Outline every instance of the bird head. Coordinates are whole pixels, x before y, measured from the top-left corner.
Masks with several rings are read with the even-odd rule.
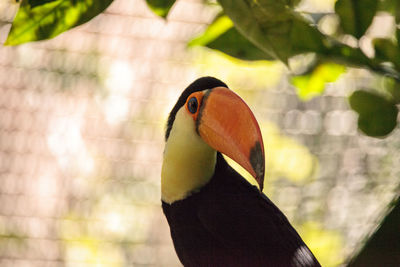
[[[183,198],[192,192],[197,190],[209,181],[215,169],[215,156],[218,151],[227,156],[239,164],[255,178],[262,190],[263,184],[265,163],[264,156],[264,148],[260,129],[253,113],[244,101],[221,81],[211,77],[203,77],[195,81],[184,90],[170,114],[168,121],[166,133],[166,144],[162,172],[162,186],[163,200],[170,202]]]

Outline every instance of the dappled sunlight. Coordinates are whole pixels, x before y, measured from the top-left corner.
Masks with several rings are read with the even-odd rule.
[[[284,135],[279,131],[278,127],[271,122],[262,122],[260,126],[263,137],[264,145],[266,170],[265,176],[264,187],[268,192],[268,186],[271,180],[282,178],[286,179],[295,184],[303,184],[312,181],[317,174],[318,166],[318,159],[303,145],[291,138]],[[232,160],[226,157],[230,165],[248,180],[252,184],[257,185],[255,179],[245,170]]]
[[[106,117],[107,122],[110,124],[115,124],[122,121],[124,119],[125,119],[127,114],[129,110],[129,101],[126,97],[119,95],[109,95],[105,101],[104,106],[104,110]]]
[[[127,118],[129,110],[130,104],[129,94],[133,87],[134,83],[134,74],[133,69],[131,64],[127,61],[116,60],[116,61],[111,62],[104,84],[106,88],[106,96],[102,105],[106,118],[107,122],[112,125],[116,124]]]
[[[305,242],[313,253],[320,262],[322,266],[330,267],[337,266],[344,260],[343,253],[344,241],[341,235],[338,231],[331,230],[325,229],[320,223],[309,221],[298,227],[298,231],[303,238]]]
[[[121,250],[117,247],[112,244],[103,242],[101,240],[83,236],[76,240],[65,240],[63,245],[65,250],[65,264],[72,267],[77,266],[85,266],[87,265],[103,267],[115,267],[124,266],[124,256]]]
[[[104,215],[104,219],[106,226],[107,230],[108,230],[113,233],[125,233],[126,230],[124,226],[126,226],[125,225],[122,218],[122,214],[113,211],[106,214]]]
[[[318,173],[318,160],[315,156],[311,154],[308,148],[293,139],[282,134],[277,126],[270,122],[261,122],[261,128],[263,135],[266,154],[266,170],[267,179],[275,179],[281,177],[287,178],[289,180],[294,183],[300,184],[310,182]]]
[[[121,195],[114,195],[106,194],[99,197],[98,201],[91,206],[91,212],[87,215],[76,213],[72,213],[63,218],[60,227],[60,232],[64,240],[63,245],[66,252],[66,264],[72,266],[78,262],[86,262],[90,264],[99,264],[99,266],[125,266],[126,264],[123,254],[125,249],[129,249],[129,251],[136,253],[136,249],[141,249],[140,244],[145,242],[151,229],[149,223],[154,215],[154,208],[146,205],[136,205]],[[140,261],[140,255],[136,255],[135,260]],[[147,258],[145,261],[152,260]],[[77,212],[79,212],[78,206]]]
[[[50,149],[56,157],[60,167],[65,170],[63,171],[86,175],[90,174],[94,169],[94,160],[89,153],[84,143],[81,132],[82,118],[75,115],[70,116],[64,116],[56,117],[50,122],[48,131],[47,142]]]
[[[312,71],[313,72],[303,75],[296,76],[291,79],[292,84],[296,87],[297,94],[301,100],[306,101],[316,96],[321,95],[325,88],[326,83],[330,83],[335,82],[342,73],[346,71],[344,66],[332,63],[324,63],[326,64],[321,64],[315,67]]]
[[[94,209],[91,217],[96,220],[99,220],[99,232],[92,232],[93,235],[98,236],[112,236],[116,239],[134,242],[142,242],[146,239],[150,226],[148,223],[151,219],[153,208],[152,206],[131,204],[128,198],[121,196],[104,195],[100,198],[98,202],[94,205]]]

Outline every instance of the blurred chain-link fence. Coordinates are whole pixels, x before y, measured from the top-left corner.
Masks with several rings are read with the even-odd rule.
[[[254,110],[262,128],[266,145],[267,161],[266,192],[297,227],[325,266],[338,265],[352,253],[362,239],[374,226],[397,189],[400,170],[398,150],[400,143],[398,131],[386,139],[373,139],[357,133],[356,116],[348,107],[346,96],[357,86],[370,83],[374,79],[362,71],[352,71],[333,85],[329,85],[324,95],[307,102],[299,101],[293,88],[288,84],[285,67],[278,63],[242,63],[200,49],[186,50],[187,41],[200,32],[216,13],[216,8],[195,0],[180,1],[173,9],[167,22],[155,16],[142,0],[117,0],[102,14],[91,21],[52,40],[18,46],[0,48],[0,266],[179,266],[160,205],[160,177],[165,119],[180,93],[194,79],[202,75],[213,75],[225,81],[245,99]],[[10,0],[0,2],[0,39],[4,42],[17,7]]]

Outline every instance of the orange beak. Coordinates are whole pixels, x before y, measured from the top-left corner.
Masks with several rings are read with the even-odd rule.
[[[216,150],[226,155],[236,162],[249,172],[257,181],[262,192],[265,168],[265,161],[263,141],[259,126],[252,112],[245,102],[236,94],[230,90],[224,87],[217,87],[206,92],[202,101],[202,106],[199,112],[197,125],[199,134],[206,143]]]

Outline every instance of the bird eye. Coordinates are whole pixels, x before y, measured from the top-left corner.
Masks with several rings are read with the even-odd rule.
[[[197,112],[198,106],[198,102],[196,97],[191,97],[193,98],[190,98],[187,104],[188,110],[193,114],[195,114]]]

